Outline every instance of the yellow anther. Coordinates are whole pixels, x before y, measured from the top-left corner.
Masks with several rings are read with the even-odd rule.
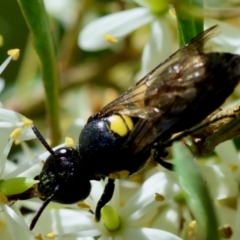
[[[22,126],[26,128],[29,127],[33,124],[33,121],[27,118],[23,118],[21,121],[25,124]]]
[[[1,48],[4,44],[4,40],[1,34],[0,37],[0,46]]]
[[[18,138],[21,134],[21,130],[22,132],[21,128],[18,128],[14,129],[10,135],[10,138],[14,139]]]
[[[42,236],[41,235],[40,233],[39,235],[35,236],[35,240],[43,240]]]
[[[228,166],[232,172],[233,173],[235,173],[238,169],[238,165],[229,163]]]
[[[170,8],[169,10],[169,14],[173,17],[176,18],[176,13],[174,8]]]
[[[120,199],[119,202],[120,207],[123,207],[125,205],[125,201],[122,199]]]
[[[72,138],[66,137],[65,139],[65,143],[67,147],[74,147],[75,146],[74,141]]]
[[[20,54],[20,50],[18,49],[12,49],[7,52],[10,57],[11,55],[13,60],[17,60],[18,59]]]
[[[78,205],[77,206],[80,208],[87,209],[91,209],[91,205],[85,202],[80,202],[76,204]]]
[[[187,227],[187,234],[188,238],[192,238],[196,233],[197,229],[197,222],[194,220],[190,222]]]
[[[6,223],[4,221],[0,220],[0,230],[4,229],[6,227]]]
[[[155,201],[161,202],[165,200],[165,197],[162,195],[158,193],[155,193]]]
[[[3,205],[4,204],[8,203],[8,200],[6,196],[1,192],[0,193],[0,201]]]
[[[110,43],[114,43],[119,42],[117,41],[119,40],[112,35],[107,33],[103,35],[103,37],[106,41]]]
[[[51,140],[48,138],[45,139],[49,146],[51,146]]]
[[[16,139],[15,138],[14,143],[15,145],[19,145],[21,142],[20,140]]]
[[[55,239],[55,234],[56,233],[52,232],[45,235],[45,237],[49,239]]]
[[[110,173],[108,177],[112,179],[123,179],[129,176],[130,172],[127,170],[121,170],[123,171],[115,172]]]
[[[221,237],[224,238],[228,239],[232,236],[233,232],[231,226],[229,225],[224,225],[220,227],[219,226],[218,230]]]

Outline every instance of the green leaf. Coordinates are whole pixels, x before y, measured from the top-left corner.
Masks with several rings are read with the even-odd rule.
[[[208,190],[206,186],[206,183],[202,177],[198,167],[194,161],[193,157],[188,149],[179,142],[175,142],[173,145],[173,155],[176,166],[176,171],[179,176],[180,183],[186,195],[187,201],[197,221],[200,239],[205,240],[205,239],[210,240],[214,239],[215,240],[219,240],[218,230],[218,226],[217,221]]]
[[[48,121],[50,129],[50,137],[52,145],[56,145],[60,139],[59,116],[59,80],[57,66],[57,62],[54,43],[51,33],[47,14],[46,13],[44,5],[43,0],[36,0],[32,1],[26,0],[18,0],[21,9],[32,36],[33,43],[41,64],[42,77],[44,84],[45,91],[47,104],[46,103],[46,108],[48,115]]]
[[[184,0],[180,1],[175,1],[174,6],[176,13],[178,24],[179,39],[179,43],[180,47],[184,45],[188,42],[194,37],[203,31],[204,28],[203,23],[203,1],[201,0]]]
[[[165,12],[168,8],[169,2],[166,0],[160,0],[162,1],[156,0],[134,0],[134,2],[135,2],[141,6],[148,8],[152,11],[156,13],[160,13]]]

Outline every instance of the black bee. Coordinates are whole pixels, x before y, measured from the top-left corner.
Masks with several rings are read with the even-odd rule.
[[[30,229],[32,229],[43,210],[50,201],[67,204],[72,204],[87,198],[91,190],[90,180],[100,180],[108,177],[108,182],[96,208],[95,215],[96,220],[100,221],[100,210],[112,197],[114,190],[114,180],[128,177],[141,170],[147,163],[152,150],[155,151],[155,160],[164,165],[162,158],[165,153],[166,143],[172,138],[173,134],[181,132],[191,128],[203,120],[211,113],[217,109],[233,91],[240,79],[240,59],[239,55],[228,53],[213,52],[205,53],[204,44],[212,35],[215,25],[197,36],[159,65],[118,98],[107,105],[99,112],[91,116],[80,134],[76,149],[68,147],[61,148],[55,151],[51,149],[35,127],[32,128],[36,135],[51,154],[46,161],[41,172],[36,178],[40,180],[33,188],[37,195],[45,202],[33,220]],[[24,193],[22,197],[18,195],[18,199],[28,199],[28,193]],[[8,199],[15,199],[11,195]]]

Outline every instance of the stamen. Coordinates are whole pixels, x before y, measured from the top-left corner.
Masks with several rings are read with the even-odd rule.
[[[104,225],[109,232],[113,232],[118,230],[121,226],[121,222],[120,218],[117,213],[115,209],[111,206],[109,205],[105,205],[101,210],[101,216],[104,223]]]
[[[112,35],[107,33],[103,35],[103,37],[107,42],[112,43],[117,43],[118,41],[119,40]]]
[[[0,46],[1,48],[4,44],[4,39],[2,35],[0,35]]]
[[[21,134],[21,128],[16,128],[15,131],[14,129],[10,135],[10,138],[14,139],[18,138]]]
[[[8,55],[12,56],[13,61],[14,60],[17,60],[18,59],[20,54],[20,50],[18,49],[12,49],[7,52],[8,54]]]
[[[120,199],[120,201],[119,206],[122,207],[125,205],[125,201],[122,199]]]
[[[40,233],[39,235],[35,236],[35,240],[43,240],[42,236],[41,235]]]
[[[45,237],[49,239],[55,239],[55,235],[56,236],[54,232],[52,232],[45,235]]]
[[[6,227],[6,223],[4,221],[0,220],[0,230],[4,229]]]
[[[65,139],[65,143],[67,147],[74,147],[75,146],[74,141],[72,138],[66,137]]]
[[[218,230],[221,237],[221,238],[225,238],[228,239],[232,236],[233,232],[231,226],[226,224],[227,225],[224,225],[220,227],[219,228]]]
[[[188,224],[187,231],[187,236],[188,238],[192,238],[196,233],[197,229],[197,222],[194,220],[192,221]]]
[[[19,145],[21,142],[20,140],[16,139],[15,138],[14,143],[15,145]]]
[[[24,119],[20,119],[22,120],[20,121],[24,123],[23,127],[25,128],[30,127],[33,123],[33,121],[27,118],[22,118]]]
[[[76,204],[78,205],[77,206],[80,208],[87,209],[91,209],[91,205],[85,202],[80,202]]]
[[[155,193],[155,201],[161,202],[165,200],[165,197],[162,195],[158,193]]]
[[[7,66],[12,59],[12,56],[9,56],[0,66],[0,74],[4,71]]]
[[[0,203],[4,204],[8,203],[8,200],[6,196],[1,192],[0,193]]]
[[[229,163],[228,166],[232,172],[232,173],[236,173],[238,169],[238,165]]]

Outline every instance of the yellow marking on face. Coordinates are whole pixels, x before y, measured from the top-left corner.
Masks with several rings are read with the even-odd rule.
[[[110,126],[109,126],[111,130],[112,131],[122,137],[126,136],[128,134],[129,130],[132,130],[133,126],[133,124],[131,118],[125,115],[122,115],[122,117],[118,115],[113,115],[108,118],[108,119],[110,123]]]
[[[112,179],[123,179],[129,176],[130,172],[127,170],[121,170],[123,171],[115,172],[110,173],[108,177]]]

